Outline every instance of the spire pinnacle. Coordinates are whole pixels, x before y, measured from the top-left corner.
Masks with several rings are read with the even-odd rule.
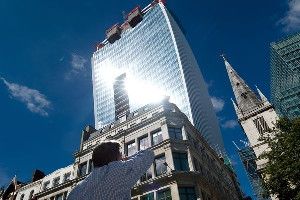
[[[256,84],[255,86],[257,91],[262,101],[268,101],[268,100],[265,96],[257,86]]]
[[[260,97],[260,99],[261,99],[263,103],[270,104],[270,103],[266,97],[256,85],[255,86],[257,91]]]
[[[224,53],[220,55],[222,57],[225,62],[226,60],[226,58]]]
[[[234,108],[236,112],[239,112],[239,110],[236,104],[232,98],[231,99],[231,100],[233,104]]]
[[[232,67],[223,54],[223,55],[220,56],[224,59],[224,61],[228,75],[235,97],[237,103],[236,108],[243,113],[248,111],[256,107],[263,102],[261,102],[261,101],[250,88],[245,82]]]

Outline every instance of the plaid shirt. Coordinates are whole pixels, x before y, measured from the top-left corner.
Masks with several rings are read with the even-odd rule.
[[[154,155],[153,151],[149,150],[143,150],[135,154],[125,161],[116,161],[109,163],[109,164],[99,168],[95,168],[87,177],[72,190],[68,196],[68,200],[131,200],[131,189],[134,185],[139,179],[150,167],[154,160]]]

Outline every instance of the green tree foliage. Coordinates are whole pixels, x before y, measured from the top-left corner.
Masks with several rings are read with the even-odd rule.
[[[267,143],[270,147],[270,151],[263,153],[260,158],[267,158],[269,161],[263,171],[263,176],[265,180],[265,186],[268,191],[273,195],[277,196],[277,198],[284,200],[300,200],[300,118],[292,120],[281,119],[277,122],[275,131],[271,134],[262,137],[261,140]]]

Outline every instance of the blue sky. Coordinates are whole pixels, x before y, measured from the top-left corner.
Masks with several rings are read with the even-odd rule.
[[[122,11],[128,12],[137,5],[145,6],[151,1],[143,0],[117,0],[105,1],[87,0],[83,1],[75,0],[55,0],[49,1],[31,0],[27,1],[15,0],[1,0],[0,5],[0,78],[0,186],[8,183],[11,178],[16,174],[20,180],[28,181],[34,169],[38,168],[48,173],[73,162],[73,153],[78,149],[81,131],[85,125],[94,123],[90,58],[95,48],[96,43],[103,40],[105,30],[117,22],[122,22]],[[256,84],[269,98],[270,94],[269,59],[269,43],[299,30],[300,26],[300,0],[262,0],[242,1],[238,0],[182,1],[169,0],[166,7],[178,17],[193,50],[209,88],[221,126],[226,148],[232,160],[244,192],[251,195],[251,191],[234,146],[231,141],[245,140],[242,130],[235,121],[236,117],[230,99],[233,95],[223,62],[219,55],[225,53],[229,61],[252,88]]]

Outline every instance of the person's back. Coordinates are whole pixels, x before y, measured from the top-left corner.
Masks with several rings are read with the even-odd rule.
[[[150,167],[154,159],[154,155],[151,150],[147,150],[141,151],[124,161],[122,161],[121,155],[119,150],[120,144],[116,142],[102,142],[99,146],[95,148],[92,159],[94,164],[94,168],[92,172],[80,183],[72,190],[68,196],[67,200],[110,200],[114,199],[119,200],[131,199],[130,193],[131,189],[138,180]]]

